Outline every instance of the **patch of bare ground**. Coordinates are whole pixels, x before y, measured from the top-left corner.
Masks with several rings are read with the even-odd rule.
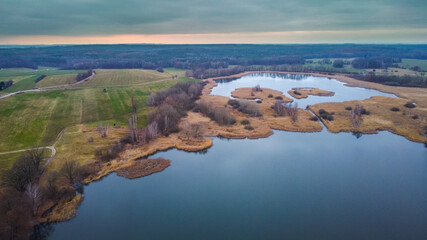
[[[322,90],[318,88],[292,88],[292,90],[289,90],[288,93],[289,94],[293,97],[297,99],[307,98],[309,95],[320,96],[334,96],[335,94],[334,92],[325,90]]]
[[[380,130],[386,130],[396,134],[401,135],[412,141],[419,142],[427,142],[424,131],[427,126],[427,111],[422,107],[408,108],[404,106],[408,101],[407,99],[386,97],[382,96],[371,97],[371,98],[359,101],[352,101],[332,103],[322,103],[308,107],[312,111],[320,118],[319,110],[323,109],[330,113],[334,113],[333,121],[321,119],[330,132],[339,132],[344,131],[349,132],[376,133]],[[362,120],[359,126],[352,120],[350,108],[354,109],[357,103],[362,106],[370,113],[361,116]],[[391,111],[393,107],[398,111]]]
[[[154,173],[162,171],[167,168],[170,164],[170,160],[167,160],[163,158],[157,158],[155,159],[147,159],[135,161],[134,160],[132,165],[127,167],[124,167],[116,171],[117,175],[120,176],[130,179],[133,179],[142,177],[150,175]]]

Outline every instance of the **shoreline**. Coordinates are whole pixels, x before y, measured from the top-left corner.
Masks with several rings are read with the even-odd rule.
[[[206,125],[207,129],[203,137],[198,139],[190,138],[184,139],[180,137],[179,133],[172,134],[167,137],[160,137],[143,146],[129,146],[121,153],[119,158],[106,163],[101,162],[93,163],[99,171],[92,173],[81,182],[86,185],[92,182],[100,180],[104,177],[114,172],[118,172],[132,167],[142,158],[146,158],[158,152],[175,148],[181,150],[189,152],[195,152],[204,150],[210,148],[213,144],[211,137],[221,137],[231,139],[253,139],[266,138],[274,134],[273,130],[289,131],[296,132],[305,132],[309,133],[322,131],[324,125],[327,130],[331,133],[348,132],[355,132],[351,129],[341,129],[338,131],[331,130],[330,124],[320,117],[315,111],[314,106],[324,104],[322,103],[307,107],[310,110],[298,109],[300,118],[296,123],[291,122],[287,117],[275,117],[273,111],[270,107],[274,98],[268,98],[266,93],[280,94],[288,99],[285,94],[273,89],[266,89],[265,94],[259,94],[255,96],[258,99],[262,99],[262,103],[258,105],[263,115],[262,117],[250,117],[231,108],[227,103],[230,98],[216,95],[211,95],[212,89],[219,84],[214,80],[241,77],[253,73],[274,73],[307,75],[332,79],[343,82],[348,86],[366,88],[394,94],[400,99],[413,100],[413,99],[398,91],[402,89],[413,89],[413,91],[407,91],[406,94],[413,92],[425,94],[425,105],[419,104],[421,108],[427,108],[427,89],[387,86],[375,83],[364,82],[341,75],[328,75],[316,73],[287,72],[265,71],[251,71],[229,76],[210,78],[202,80],[207,83],[202,90],[202,94],[199,101],[204,100],[210,102],[215,107],[222,107],[225,105],[236,119],[236,123],[231,126],[220,126],[208,118],[199,113],[189,112],[187,116],[180,120],[180,125],[186,121],[193,123],[198,123]],[[239,88],[234,90],[232,96],[241,99],[251,99],[250,91],[244,88]],[[387,130],[395,134],[406,137],[409,141],[422,142],[411,140],[406,136],[387,127],[359,131],[363,134],[375,134],[379,131]],[[239,122],[244,119],[249,119],[254,128],[252,131],[245,130]],[[82,195],[78,203],[74,207],[74,214],[69,214],[70,217],[60,220],[63,221],[70,220],[75,216],[75,212],[83,199]],[[320,119],[316,121],[308,120],[315,115]],[[52,213],[44,220],[49,222],[49,217]]]

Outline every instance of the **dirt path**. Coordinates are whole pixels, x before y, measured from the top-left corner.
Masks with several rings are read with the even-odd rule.
[[[19,94],[21,94],[29,92],[40,92],[52,90],[65,89],[69,87],[75,86],[83,83],[88,81],[94,77],[96,73],[93,71],[91,76],[88,77],[78,82],[70,84],[54,86],[44,88],[40,88],[25,90],[9,93],[3,96],[0,96],[0,99],[2,99]]]
[[[53,145],[49,146],[42,147],[38,147],[42,149],[47,149],[51,150],[51,155],[41,169],[41,173],[43,173],[46,168],[55,156],[56,154],[56,150],[55,148],[58,143],[62,138],[68,127],[67,127],[63,129],[59,134],[56,141],[55,141]],[[6,152],[1,152],[0,155],[10,154],[15,153],[24,152],[29,150],[38,149],[36,148],[28,148],[26,149],[17,150]]]

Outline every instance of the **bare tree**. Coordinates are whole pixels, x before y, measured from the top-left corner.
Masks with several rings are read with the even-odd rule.
[[[285,115],[290,116],[291,120],[295,123],[297,121],[298,117],[298,104],[296,103],[288,103],[284,105],[284,107]]]
[[[80,166],[77,162],[73,161],[66,161],[63,165],[60,171],[60,173],[70,184],[74,184],[77,178]]]
[[[98,125],[98,131],[100,134],[102,138],[104,138],[108,136],[109,124],[110,123],[106,123],[105,125],[101,122],[99,122]]]
[[[26,189],[26,193],[29,198],[33,216],[36,216],[39,208],[41,204],[42,200],[42,191],[41,191],[39,186],[38,183],[31,183],[27,185]]]
[[[355,108],[352,110],[351,114],[351,118],[353,125],[355,128],[359,128],[361,124],[363,121],[362,116],[361,116],[365,110],[364,109],[362,105],[356,104]]]

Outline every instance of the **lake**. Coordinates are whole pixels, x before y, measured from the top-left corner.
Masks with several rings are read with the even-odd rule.
[[[202,153],[189,153],[175,149],[157,153],[153,157],[163,157],[171,160],[171,166],[161,172],[142,178],[130,180],[112,174],[99,181],[92,183],[85,188],[85,198],[75,218],[67,222],[55,224],[49,239],[355,239],[427,239],[427,149],[423,144],[411,142],[400,136],[387,132],[371,135],[355,135],[351,133],[332,134],[325,130],[315,133],[301,133],[278,131],[268,138],[253,140],[233,140],[213,138],[213,147]],[[385,94],[374,90],[345,87],[338,81],[325,78],[308,77],[304,79],[288,79],[260,75],[243,77],[239,79],[222,83],[213,90],[213,94],[226,95],[235,89],[238,81],[243,82],[236,87],[251,87],[257,84],[285,92],[293,87],[315,87],[336,92],[335,97],[315,97],[337,101],[358,99]],[[291,85],[286,90],[268,84]],[[340,94],[339,90],[355,92],[352,96]],[[248,84],[243,78],[250,78]],[[307,100],[316,98],[310,95]],[[285,81],[292,83],[279,83]]]

